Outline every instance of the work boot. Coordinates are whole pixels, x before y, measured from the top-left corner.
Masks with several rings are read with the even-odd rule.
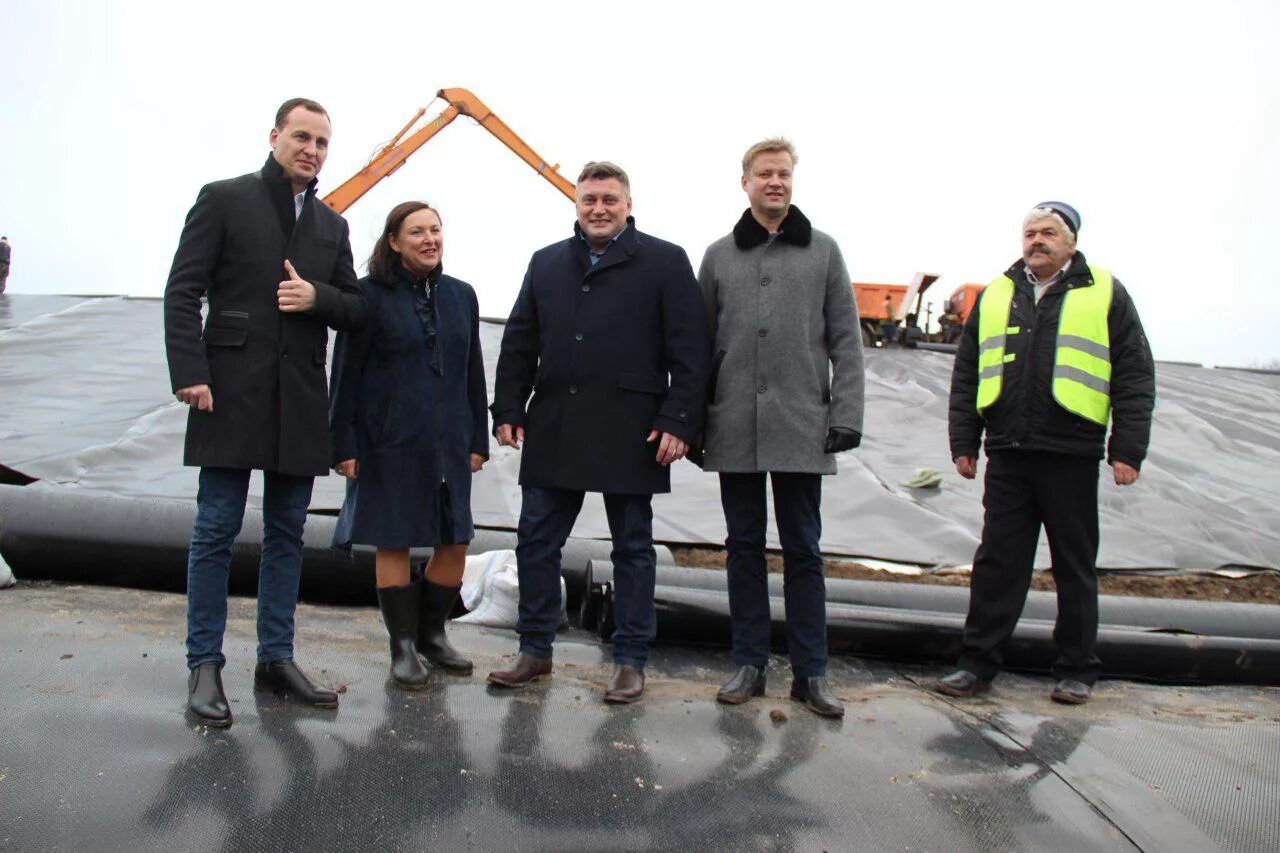
[[[612,676],[603,695],[603,700],[607,703],[615,704],[635,702],[641,698],[644,690],[645,676],[643,668],[630,665],[615,663]]]
[[[716,700],[721,703],[735,705],[744,703],[753,697],[761,696],[765,693],[766,678],[764,668],[748,665],[740,666],[734,674],[719,690],[716,696]]]
[[[221,678],[222,663],[211,661],[199,665],[189,673],[188,688],[189,692],[188,707],[202,724],[213,727],[229,727],[232,723],[232,715],[224,691]]]
[[[455,674],[468,675],[473,672],[473,663],[456,650],[450,643],[445,632],[445,623],[460,591],[460,586],[443,586],[435,584],[424,578],[421,584],[422,590],[417,632],[417,648],[419,653],[433,665]]]
[[[552,658],[540,658],[524,653],[519,653],[513,665],[506,669],[494,671],[488,675],[487,682],[491,685],[507,688],[522,688],[533,682],[550,676],[552,672]]]
[[[826,676],[794,677],[789,696],[794,700],[803,703],[810,710],[819,715],[827,717],[843,717],[845,710],[843,705],[831,690]]]
[[[338,707],[338,693],[315,685],[290,658],[272,661],[259,661],[254,673],[255,689],[269,690],[276,694],[300,703],[319,708],[333,709]]]
[[[419,605],[421,594],[418,582],[404,586],[377,588],[377,594],[382,614],[389,633],[391,658],[390,673],[397,686],[410,690],[419,690],[427,685],[429,675],[419,659],[414,639],[418,629]]]
[[[981,679],[973,673],[963,669],[959,669],[935,682],[935,691],[952,697],[967,698],[986,692],[990,689],[991,681]]]
[[[1052,700],[1066,704],[1083,704],[1089,701],[1091,694],[1090,686],[1078,681],[1067,679],[1059,679],[1050,694]]]

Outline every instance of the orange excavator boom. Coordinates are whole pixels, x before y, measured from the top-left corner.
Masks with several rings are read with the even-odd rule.
[[[460,115],[470,116],[573,202],[575,198],[575,186],[558,172],[559,164],[550,165],[470,91],[459,88],[441,89],[436,95],[448,104],[442,112],[408,137],[403,137],[426,112],[425,108],[419,110],[394,138],[380,149],[362,169],[326,196],[322,201],[341,214],[380,181],[397,171],[414,152]]]

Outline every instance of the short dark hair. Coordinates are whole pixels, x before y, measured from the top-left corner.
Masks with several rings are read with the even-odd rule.
[[[329,118],[328,114],[324,107],[314,100],[306,98],[292,98],[285,101],[278,109],[276,113],[274,127],[278,130],[283,130],[286,124],[288,116],[294,109],[301,107]]]
[[[613,178],[618,180],[629,198],[630,194],[630,183],[626,172],[620,167],[610,161],[591,161],[584,166],[576,182],[579,185],[590,178],[599,180]]]
[[[393,281],[397,268],[400,264],[400,255],[390,246],[390,238],[398,233],[405,220],[414,213],[424,209],[432,211],[443,224],[439,212],[427,203],[422,201],[408,201],[396,205],[388,214],[384,228],[377,241],[367,262],[367,267],[370,277],[388,283]]]

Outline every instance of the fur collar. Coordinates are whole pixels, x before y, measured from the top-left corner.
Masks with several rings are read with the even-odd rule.
[[[787,215],[781,224],[778,239],[784,242],[803,247],[810,244],[812,237],[812,225],[798,207],[791,205]],[[747,250],[768,242],[769,232],[755,220],[748,208],[732,230],[735,243],[739,249]]]

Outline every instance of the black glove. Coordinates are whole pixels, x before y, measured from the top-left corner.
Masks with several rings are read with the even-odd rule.
[[[851,429],[840,427],[831,427],[828,431],[824,445],[824,453],[831,454],[859,447],[862,437],[861,433]]]

